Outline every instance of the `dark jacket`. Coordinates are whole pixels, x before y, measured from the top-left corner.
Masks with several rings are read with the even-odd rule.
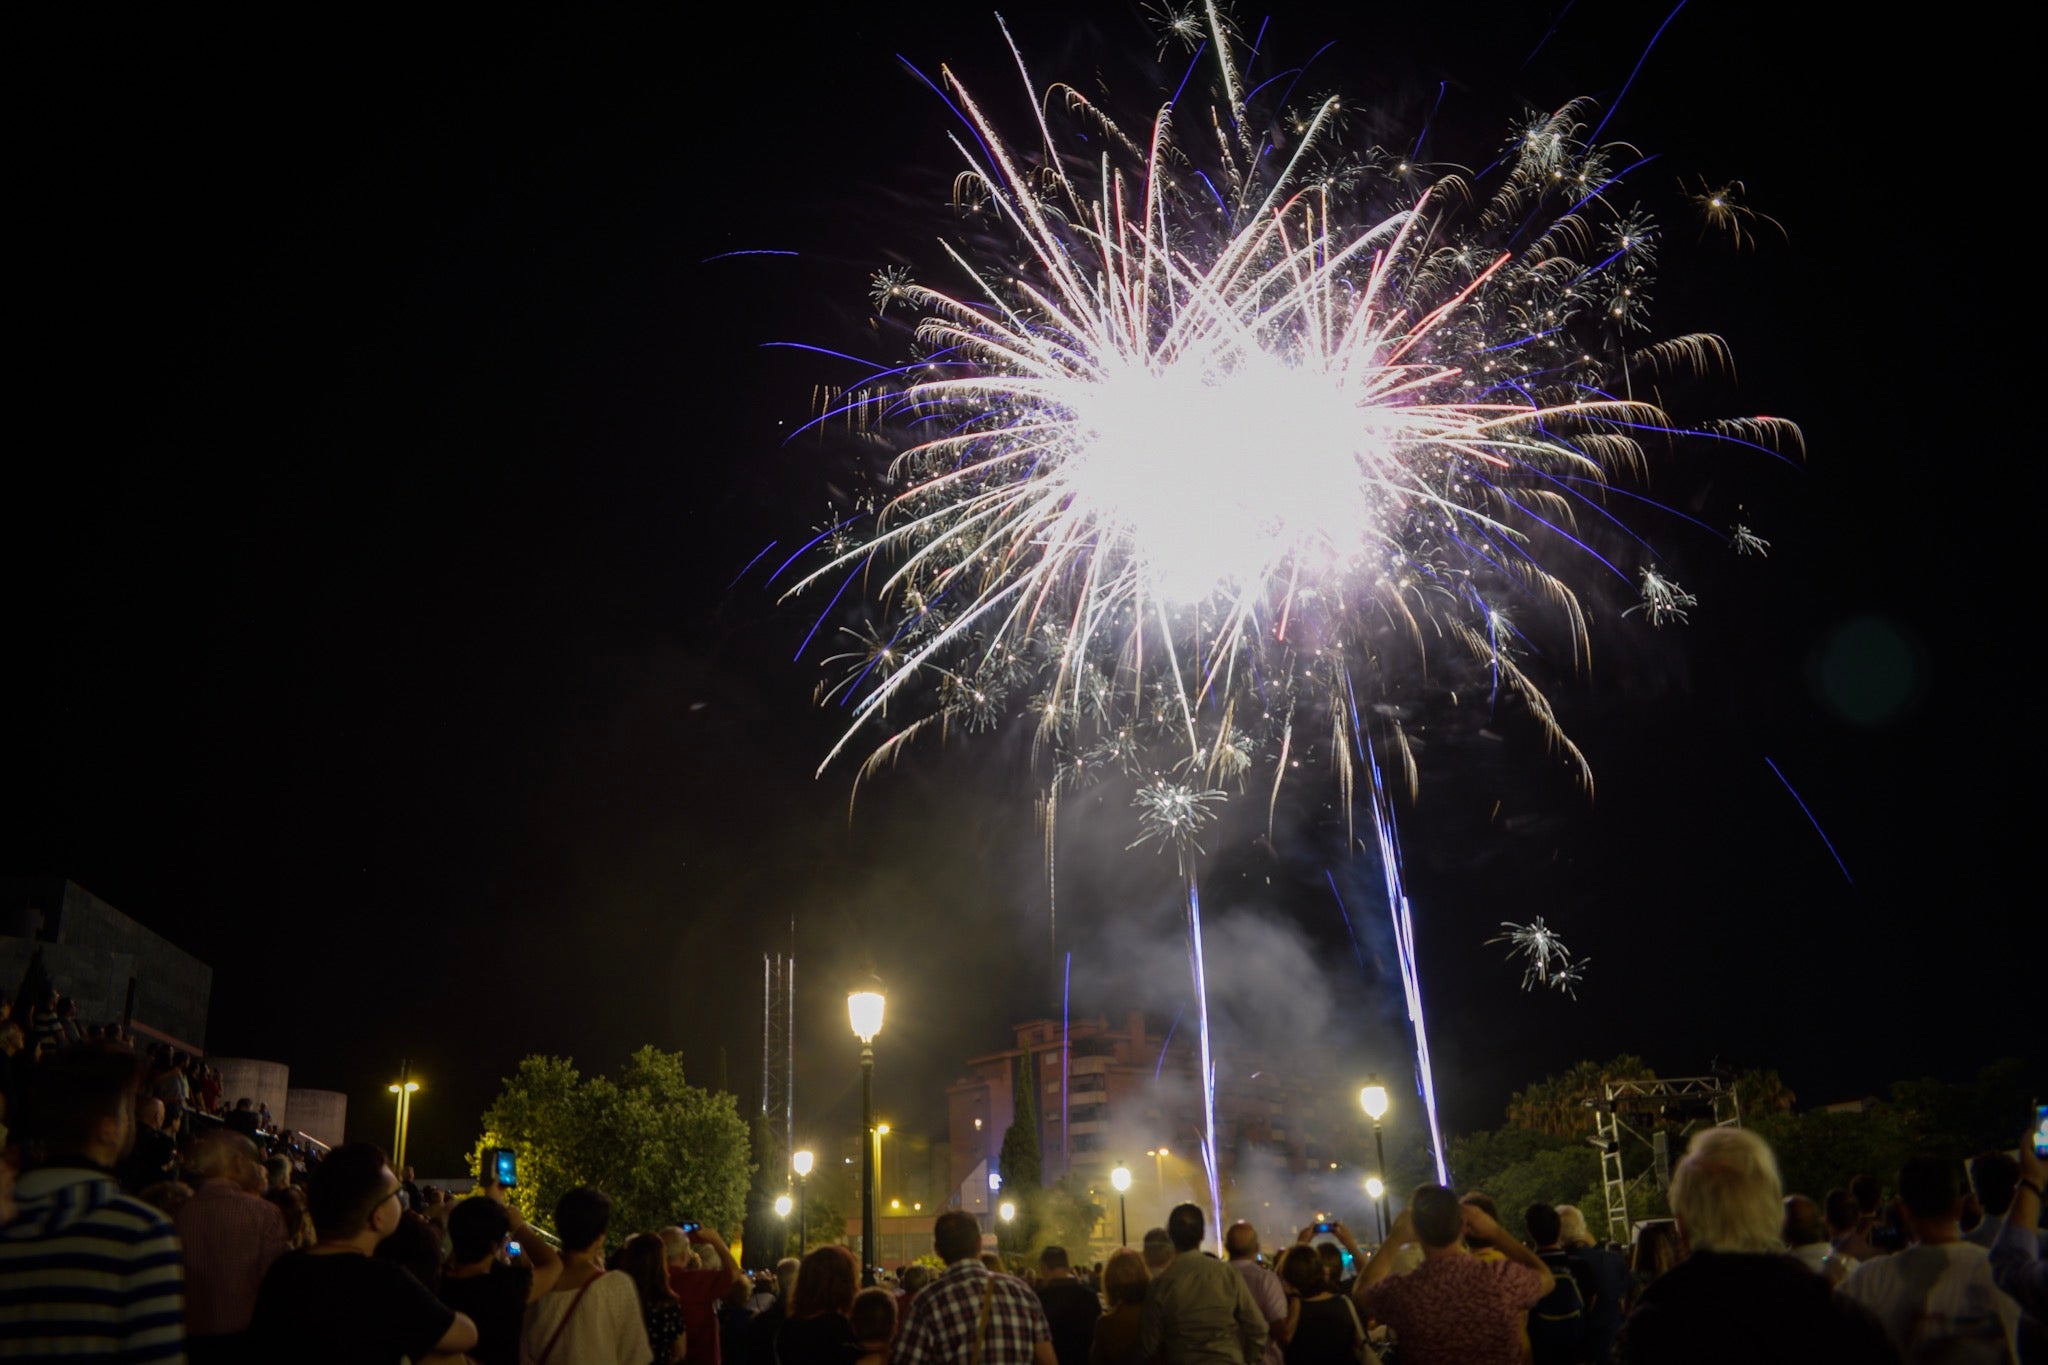
[[[1785,1255],[1697,1252],[1647,1287],[1623,1325],[1615,1357],[1617,1365],[1710,1365],[1739,1361],[1744,1365],[1899,1365],[1897,1356],[1879,1325],[1853,1303],[1837,1298],[1824,1278]]]

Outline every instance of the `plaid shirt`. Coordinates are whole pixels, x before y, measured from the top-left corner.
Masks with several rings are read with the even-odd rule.
[[[1036,1294],[1021,1279],[990,1273],[977,1258],[952,1263],[941,1277],[915,1296],[894,1347],[891,1365],[967,1365],[976,1360],[976,1339],[982,1339],[978,1365],[1031,1365],[1037,1343],[1050,1341],[1050,1328]],[[987,1324],[984,1338],[981,1326],[985,1303]]]
[[[290,1248],[280,1210],[265,1199],[237,1188],[231,1181],[217,1177],[201,1181],[196,1192],[172,1218],[185,1257],[186,1331],[194,1337],[240,1333],[248,1328],[260,1288],[270,1266]]]

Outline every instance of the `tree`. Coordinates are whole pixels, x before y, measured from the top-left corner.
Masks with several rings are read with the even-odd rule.
[[[1036,1108],[1036,1074],[1032,1056],[1027,1049],[1019,1062],[1013,1095],[1014,1123],[1006,1130],[1000,1149],[1001,1173],[1005,1189],[1038,1188],[1043,1182],[1042,1153]]]
[[[1787,1191],[1821,1199],[1832,1189],[1846,1187],[1852,1175],[1868,1171],[1888,1186],[1906,1158],[1914,1154],[1919,1146],[1903,1115],[1890,1104],[1877,1103],[1860,1112],[1768,1113],[1752,1122],[1745,1116],[1745,1125],[1764,1137],[1772,1147]]]
[[[747,1192],[741,1260],[744,1268],[751,1270],[771,1268],[785,1252],[789,1230],[774,1211],[773,1201],[782,1191],[776,1159],[777,1147],[772,1126],[766,1113],[756,1113],[749,1126],[750,1154],[754,1174]]]
[[[613,1228],[623,1231],[654,1230],[684,1218],[699,1221],[732,1236],[740,1231],[751,1167],[747,1131],[731,1094],[715,1094],[687,1084],[681,1055],[645,1046],[631,1056],[615,1082],[602,1076],[582,1077],[568,1058],[525,1057],[483,1116],[483,1131],[471,1159],[480,1165],[485,1148],[508,1146],[517,1153],[521,1186],[512,1194],[524,1214],[544,1226],[561,1194],[584,1183],[601,1188],[613,1201]]]
[[[1580,1137],[1594,1132],[1595,1112],[1585,1102],[1602,1098],[1608,1081],[1652,1079],[1655,1072],[1642,1058],[1623,1053],[1605,1063],[1587,1060],[1576,1063],[1560,1076],[1549,1077],[1511,1095],[1506,1118],[1510,1125],[1557,1137]]]
[[[1013,1122],[1005,1132],[1000,1151],[1002,1194],[1016,1205],[1016,1218],[998,1226],[999,1239],[1005,1250],[1018,1251],[1035,1245],[1038,1235],[1043,1176],[1042,1157],[1035,1104],[1036,1080],[1032,1056],[1027,1047],[1020,1061],[1015,1081]]]
[[[1033,1237],[1018,1248],[1034,1255],[1048,1245],[1058,1245],[1068,1250],[1076,1262],[1089,1260],[1088,1249],[1106,1212],[1104,1206],[1094,1201],[1084,1186],[1071,1175],[1061,1179],[1053,1188],[1029,1191],[1033,1206]]]
[[[1749,1069],[1738,1074],[1733,1083],[1742,1121],[1746,1125],[1769,1114],[1790,1113],[1798,1098],[1774,1069]]]

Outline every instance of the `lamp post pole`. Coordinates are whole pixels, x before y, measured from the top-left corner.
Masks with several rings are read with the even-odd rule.
[[[807,1179],[813,1165],[813,1154],[808,1150],[801,1150],[793,1153],[792,1162],[797,1178],[797,1191],[799,1226],[799,1244],[798,1255],[800,1259],[807,1250]]]
[[[1376,1154],[1382,1187],[1377,1206],[1378,1221],[1384,1238],[1384,1230],[1387,1226],[1387,1210],[1384,1189],[1386,1170],[1383,1141],[1382,1121],[1390,1106],[1389,1094],[1375,1075],[1361,1091],[1361,1103],[1373,1124]]]
[[[1130,1171],[1120,1161],[1111,1173],[1111,1181],[1118,1194],[1119,1202],[1119,1246],[1128,1246],[1127,1220],[1125,1207],[1126,1193],[1131,1183]]]
[[[881,1029],[885,998],[877,991],[856,991],[848,996],[849,1018],[854,1032],[861,1042],[863,1123],[861,1207],[862,1237],[862,1286],[871,1288],[875,1283],[875,1255],[878,1244],[875,1220],[876,1149],[878,1144],[873,1097],[873,1038]]]
[[[404,1089],[409,1072],[409,1061],[402,1061],[400,1079],[388,1088],[397,1096],[394,1113],[394,1139],[392,1147],[393,1160],[401,1172],[403,1167],[403,1143],[406,1093]]]
[[[861,1056],[864,1128],[869,1140],[864,1143],[861,1204],[863,1261],[861,1282],[864,1288],[874,1286],[873,1252],[877,1244],[875,1233],[875,1181],[876,1177],[873,1088],[874,1055],[871,1041],[863,1041]]]
[[[391,1155],[393,1167],[403,1177],[407,1140],[409,1136],[409,1115],[411,1099],[420,1088],[419,1083],[410,1079],[409,1061],[402,1061],[400,1079],[386,1088],[396,1096],[394,1141]]]

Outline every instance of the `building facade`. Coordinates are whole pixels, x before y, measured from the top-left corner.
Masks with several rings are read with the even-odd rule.
[[[59,878],[20,878],[0,882],[0,976],[11,994],[38,952],[53,988],[76,1001],[79,1018],[89,1024],[127,1022],[146,1040],[163,1041],[196,1054],[204,1052],[212,973],[208,965],[73,882]]]
[[[949,1124],[948,1203],[972,1212],[991,1214],[1000,1198],[1002,1138],[1015,1119],[1014,1089],[1018,1069],[1027,1053],[1032,1058],[1044,1179],[1048,1185],[1067,1179],[1108,1208],[1111,1232],[1119,1215],[1109,1172],[1122,1163],[1133,1175],[1126,1211],[1134,1227],[1156,1225],[1170,1205],[1188,1200],[1208,1205],[1207,1180],[1200,1154],[1204,1121],[1197,1042],[1190,1027],[1156,1030],[1135,1010],[1114,1027],[1106,1017],[1076,1018],[1064,1032],[1058,1020],[1038,1019],[1016,1024],[1012,1047],[966,1060],[964,1075],[947,1087]],[[1298,1174],[1327,1163],[1340,1125],[1356,1126],[1355,1101],[1318,1074],[1278,1074],[1241,1049],[1216,1052],[1215,1114],[1220,1179],[1227,1193],[1255,1165],[1272,1174]]]

